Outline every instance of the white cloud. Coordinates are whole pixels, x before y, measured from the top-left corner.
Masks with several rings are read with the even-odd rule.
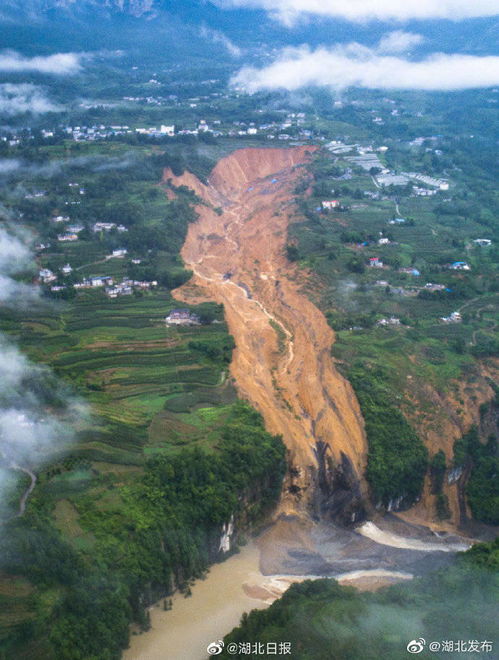
[[[288,25],[292,25],[297,19],[304,15],[312,15],[344,19],[351,21],[381,20],[444,19],[457,20],[476,17],[493,16],[499,14],[499,8],[497,0],[215,0],[217,5],[227,9],[240,7],[247,8],[261,8],[266,10],[281,21]]]
[[[392,53],[403,53],[418,45],[424,41],[424,37],[419,34],[410,33],[399,30],[384,35],[380,41],[377,48],[378,52],[387,54]]]
[[[63,449],[73,439],[72,425],[83,420],[88,410],[78,401],[70,396],[63,385],[56,382],[50,371],[29,361],[7,338],[4,334],[0,332],[0,520],[15,513],[7,509],[7,496],[15,485],[14,472],[36,470],[48,457],[51,451]],[[15,281],[14,276],[32,263],[32,255],[22,236],[11,233],[0,227],[0,303],[19,310],[28,305],[32,306],[33,300],[38,296],[37,287]],[[61,407],[53,406],[58,401]]]
[[[202,38],[206,39],[215,43],[222,45],[232,57],[240,57],[242,53],[241,49],[224,34],[220,31],[214,30],[206,26],[202,26],[200,30],[200,34]]]
[[[49,112],[58,112],[62,111],[62,107],[50,101],[40,87],[25,83],[17,84],[6,83],[0,85],[0,115],[3,114],[10,116],[27,112],[35,114],[39,114]]]
[[[401,20],[443,18],[454,20],[484,16],[496,16],[499,12],[497,0],[216,0],[216,4],[225,9],[231,9],[239,7],[265,9],[273,16],[290,27],[300,17],[306,14],[334,18],[340,18],[350,21],[387,20]]]
[[[411,61],[403,58],[381,54],[378,50],[353,43],[346,46],[338,46],[328,49],[324,47],[312,50],[306,46],[284,49],[275,62],[265,68],[243,67],[232,79],[232,84],[251,93],[262,90],[286,89],[292,91],[309,86],[326,86],[336,89],[346,88],[351,86],[378,89],[454,90],[494,86],[499,84],[499,57],[494,56],[478,57],[467,55],[450,55],[438,53],[418,61]]]
[[[47,74],[64,75],[73,74],[79,72],[81,68],[80,59],[80,55],[73,53],[60,53],[47,56],[36,56],[31,58],[25,57],[15,51],[8,50],[0,52],[0,71],[5,72],[35,72]]]

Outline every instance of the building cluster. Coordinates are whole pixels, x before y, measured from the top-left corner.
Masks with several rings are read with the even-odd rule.
[[[111,282],[110,285],[105,287],[105,293],[111,298],[115,298],[124,295],[131,295],[134,290],[147,290],[157,286],[158,282],[154,280],[150,282],[148,281],[139,281],[125,278],[120,282],[115,284]]]
[[[114,229],[116,229],[119,233],[123,233],[129,231],[124,225],[110,222],[96,222],[92,227],[92,231],[95,233],[102,232],[100,231],[108,232]]]
[[[400,319],[392,316],[393,317],[379,319],[376,323],[377,326],[398,326],[402,325]]]
[[[165,324],[172,326],[186,326],[199,325],[201,321],[198,315],[185,308],[171,310],[169,314],[165,319]]]

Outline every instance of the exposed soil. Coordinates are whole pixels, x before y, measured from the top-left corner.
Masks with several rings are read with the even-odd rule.
[[[494,429],[480,429],[480,406],[491,401],[495,397],[492,383],[497,381],[498,371],[497,362],[491,358],[488,363],[469,371],[463,381],[450,381],[448,392],[440,393],[428,383],[415,382],[406,390],[406,397],[414,402],[411,410],[404,410],[407,416],[419,434],[432,456],[440,450],[444,451],[448,468],[453,465],[453,452],[454,442],[465,434],[473,425],[477,426],[484,441]],[[459,528],[466,531],[471,521],[471,513],[463,495],[467,474],[463,473],[459,478],[450,483],[445,478],[443,490],[448,500],[450,517],[442,521],[438,520],[436,513],[436,496],[432,494],[429,475],[426,476],[423,492],[420,501],[408,511],[397,514],[409,522],[423,523],[437,530],[454,531]],[[425,410],[425,414],[421,414],[420,410]]]
[[[248,400],[262,413],[268,431],[282,436],[290,455],[291,468],[279,510],[287,514],[302,512],[310,503],[317,481],[321,454],[338,465],[346,460],[355,477],[360,480],[366,461],[366,440],[359,406],[351,386],[336,370],[330,354],[334,336],[324,316],[300,290],[300,279],[304,277],[285,257],[287,230],[293,211],[293,189],[311,150],[304,147],[290,149],[243,149],[223,158],[213,170],[206,186],[188,171],[178,178],[166,170],[164,178],[176,186],[185,185],[193,189],[203,202],[196,207],[200,219],[191,225],[181,254],[186,265],[194,274],[190,282],[173,292],[177,299],[186,303],[214,300],[224,304],[227,323],[236,343],[230,370],[240,396]]]

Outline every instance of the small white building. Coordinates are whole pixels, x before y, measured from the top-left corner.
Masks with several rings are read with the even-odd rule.
[[[48,283],[56,280],[57,278],[55,274],[49,269],[45,268],[46,269],[41,269],[39,272],[39,277],[40,281],[44,283]]]
[[[389,318],[383,318],[377,321],[375,325],[382,326],[401,326],[401,320],[395,317],[391,317]]]
[[[96,232],[105,231],[110,231],[116,227],[116,223],[100,222],[95,222],[93,226],[93,232],[98,233]]]
[[[73,270],[69,263],[68,263],[62,267],[61,271],[63,274],[64,275],[69,275],[72,271]]]
[[[445,323],[458,323],[462,322],[462,318],[460,313],[456,311],[451,313],[450,316],[446,317],[441,317],[441,320]]]
[[[118,249],[113,250],[112,255],[112,257],[119,258],[124,258],[128,251],[124,248],[120,248]]]
[[[187,309],[173,309],[165,319],[165,323],[168,325],[178,325],[182,326],[199,325],[200,323],[200,318],[197,314],[192,313]]]
[[[459,262],[455,262],[448,267],[453,270],[457,270],[470,271],[471,269],[468,263],[461,261],[457,261]]]
[[[339,207],[341,205],[340,204],[339,200],[324,200],[326,201],[322,201],[322,208],[325,210],[331,210]]]
[[[175,134],[175,125],[161,125],[160,128],[160,133],[166,135],[172,138]]]

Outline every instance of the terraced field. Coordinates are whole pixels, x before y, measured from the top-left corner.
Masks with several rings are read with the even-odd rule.
[[[98,291],[79,296],[74,303],[57,304],[50,313],[32,313],[28,318],[24,315],[19,340],[35,361],[49,364],[57,374],[91,403],[93,416],[89,426],[78,431],[82,442],[73,449],[78,454],[91,447],[105,453],[108,461],[110,445],[117,450],[122,463],[123,451],[142,454],[142,448],[151,445],[157,450],[167,447],[170,432],[165,421],[170,420],[174,426],[181,424],[184,433],[198,435],[195,423],[184,423],[184,417],[196,417],[195,409],[229,403],[235,399],[232,389],[225,376],[226,364],[223,359],[210,358],[189,346],[189,342],[196,341],[212,347],[229,347],[230,343],[221,308],[212,306],[216,322],[209,325],[175,328],[165,326],[164,318],[172,307],[177,306],[167,292],[151,293],[139,298],[127,297],[110,300]],[[174,432],[174,444],[178,444],[178,432]],[[140,456],[130,457],[135,464]]]

